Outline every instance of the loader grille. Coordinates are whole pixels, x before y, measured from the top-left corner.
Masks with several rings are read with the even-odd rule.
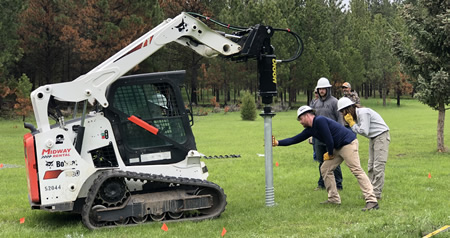
[[[157,83],[155,84],[124,85],[118,88],[114,95],[113,107],[124,113],[124,115],[132,115],[136,116],[159,129],[162,133],[181,144],[186,141],[186,136],[182,121],[182,117],[172,89],[168,83]],[[169,143],[141,128],[133,123],[129,122],[127,118],[121,116],[121,122],[124,135],[124,141],[127,146],[132,149],[138,149],[148,147],[152,147],[164,145],[169,145]]]
[[[111,143],[107,146],[103,147],[89,151],[88,153],[90,153],[95,167],[97,168],[112,167],[117,167],[118,165],[114,149]]]
[[[118,150],[117,158],[122,160],[126,166],[132,165],[135,166],[141,165],[164,164],[177,163],[185,158],[187,151],[196,149],[194,137],[189,122],[189,113],[186,109],[180,89],[185,75],[185,71],[173,71],[167,72],[125,76],[114,82],[108,89],[106,94],[107,98],[110,103],[109,107],[104,108],[104,115],[111,123],[113,129],[115,140],[114,148]],[[156,157],[143,161],[139,159],[141,155],[170,152],[170,156],[159,160]],[[140,125],[148,124],[158,129],[149,131],[129,120],[131,116],[136,117],[145,122]]]

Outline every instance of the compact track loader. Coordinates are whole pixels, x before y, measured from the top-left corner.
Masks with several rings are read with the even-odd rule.
[[[31,130],[24,137],[25,160],[27,169],[28,189],[31,208],[51,211],[80,213],[84,224],[90,229],[143,223],[149,221],[176,220],[199,220],[219,217],[227,204],[224,190],[216,184],[207,181],[208,171],[201,159],[202,155],[196,151],[195,140],[190,125],[190,113],[186,108],[181,92],[185,71],[178,71],[122,76],[167,43],[176,42],[188,47],[206,57],[220,56],[238,61],[244,61],[250,58],[257,59],[260,72],[260,93],[264,103],[270,103],[276,92],[276,61],[270,41],[274,31],[271,27],[258,25],[250,28],[240,28],[232,35],[213,31],[201,21],[185,12],[172,19],[168,19],[87,73],[70,82],[40,86],[30,94],[37,126],[25,123],[25,127]],[[58,106],[58,102],[83,104],[82,114],[66,121]],[[87,103],[93,105],[94,110],[87,112]],[[49,117],[57,122],[51,125]],[[295,33],[289,32],[298,38]]]

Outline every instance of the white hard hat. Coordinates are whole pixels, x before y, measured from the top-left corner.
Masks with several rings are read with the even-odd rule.
[[[345,108],[354,104],[353,100],[352,102],[348,97],[343,97],[338,100],[338,111],[339,111]]]
[[[316,88],[318,89],[321,88],[325,88],[332,87],[332,85],[330,84],[328,79],[324,77],[323,77],[318,80]]]
[[[153,95],[149,101],[150,102],[159,106],[163,108],[168,109],[167,104],[167,100],[165,96],[159,93],[157,93]]]
[[[310,107],[306,105],[299,107],[297,111],[297,118],[301,116],[303,114],[310,111],[312,111],[314,110]]]

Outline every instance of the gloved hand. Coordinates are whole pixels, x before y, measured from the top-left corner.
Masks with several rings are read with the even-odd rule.
[[[332,155],[330,156],[327,151],[323,156],[323,160],[326,161],[326,160],[330,160],[334,159],[334,156]]]
[[[355,124],[354,120],[351,114],[347,113],[344,117],[344,119],[349,125],[351,127]]]
[[[278,146],[278,141],[274,138],[276,137],[272,136],[272,146],[274,147]]]

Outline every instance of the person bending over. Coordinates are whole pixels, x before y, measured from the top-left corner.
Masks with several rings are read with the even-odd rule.
[[[366,206],[361,210],[365,211],[379,208],[378,202],[374,193],[372,184],[362,168],[360,162],[358,148],[358,141],[355,134],[337,122],[326,117],[322,116],[315,116],[314,110],[308,106],[302,106],[297,111],[297,120],[301,123],[304,128],[302,132],[293,137],[278,141],[273,136],[272,143],[273,146],[287,146],[299,143],[307,139],[312,136],[324,142],[327,148],[327,152],[323,154],[324,161],[320,169],[328,195],[328,199],[321,204],[341,204],[341,199],[337,189],[333,172],[335,168],[344,161],[358,181],[361,190],[366,201]]]

